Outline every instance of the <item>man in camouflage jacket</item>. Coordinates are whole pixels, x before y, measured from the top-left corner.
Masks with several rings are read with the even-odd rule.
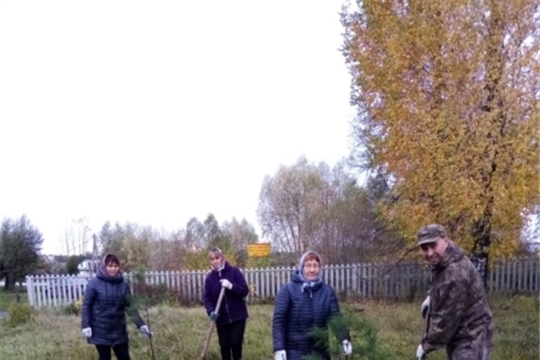
[[[483,284],[477,269],[465,255],[464,250],[448,238],[443,226],[436,224],[431,224],[421,229],[417,235],[417,244],[421,249],[424,259],[430,264],[432,271],[432,277],[429,295],[422,305],[422,313],[428,325],[422,340],[418,347],[416,356],[417,360],[423,360],[426,353],[445,347],[449,360],[488,360],[491,352],[494,327],[492,319],[492,313],[488,304]]]

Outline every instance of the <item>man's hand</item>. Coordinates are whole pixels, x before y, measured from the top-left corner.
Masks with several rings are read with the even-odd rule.
[[[416,360],[424,360],[425,358],[425,353],[423,348],[421,344],[420,344],[417,349],[416,356]]]
[[[149,338],[153,336],[153,334],[150,330],[147,325],[142,325],[139,329],[142,334],[147,338]]]
[[[423,302],[421,306],[421,313],[423,318],[425,319],[427,315],[430,310],[430,296],[427,296],[425,300]]]
[[[352,354],[352,345],[350,341],[348,340],[343,340],[342,344],[343,350],[344,355],[348,356]]]
[[[274,355],[274,360],[287,360],[286,353],[286,351],[284,350],[278,350],[280,351],[276,351]]]
[[[217,317],[218,319],[219,314],[214,311],[213,311],[211,312],[210,312],[209,316],[212,321],[216,321]]]
[[[92,337],[92,329],[89,327],[82,329],[82,334],[86,337],[88,338]]]
[[[220,279],[221,285],[221,286],[230,290],[231,288],[232,290],[233,285],[230,281],[226,279],[222,279],[221,281]]]

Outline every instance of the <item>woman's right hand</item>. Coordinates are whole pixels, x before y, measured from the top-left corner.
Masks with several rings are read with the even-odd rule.
[[[284,350],[278,350],[280,351],[276,351],[274,355],[274,360],[285,360],[287,359],[286,355],[286,351]]]

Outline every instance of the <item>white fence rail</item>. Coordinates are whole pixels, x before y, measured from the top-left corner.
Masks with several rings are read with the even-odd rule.
[[[357,296],[369,298],[399,299],[423,294],[429,285],[429,268],[415,263],[394,266],[386,264],[358,264],[325,266],[322,270],[325,281],[331,285],[340,296]],[[55,307],[72,303],[83,297],[88,277],[70,276],[27,276],[26,283],[29,303],[36,307],[50,306]],[[513,292],[538,293],[540,289],[540,259],[536,258],[522,259],[495,263],[490,272],[487,289],[491,292]],[[165,284],[171,295],[185,302],[201,302],[204,284],[207,271],[186,271],[184,272],[146,272],[145,279],[147,284]],[[275,267],[277,268],[249,269],[242,270],[251,289],[248,302],[266,301],[274,299],[281,286],[291,279],[294,269],[290,267]],[[124,274],[128,280],[132,279],[132,273]]]

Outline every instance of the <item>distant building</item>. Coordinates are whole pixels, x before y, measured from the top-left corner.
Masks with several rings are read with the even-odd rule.
[[[54,255],[41,255],[42,260],[43,258],[44,263],[51,264],[57,263]]]
[[[87,259],[83,261],[78,265],[79,276],[86,277],[93,277],[97,270],[99,265],[99,261],[92,261],[91,259]]]

